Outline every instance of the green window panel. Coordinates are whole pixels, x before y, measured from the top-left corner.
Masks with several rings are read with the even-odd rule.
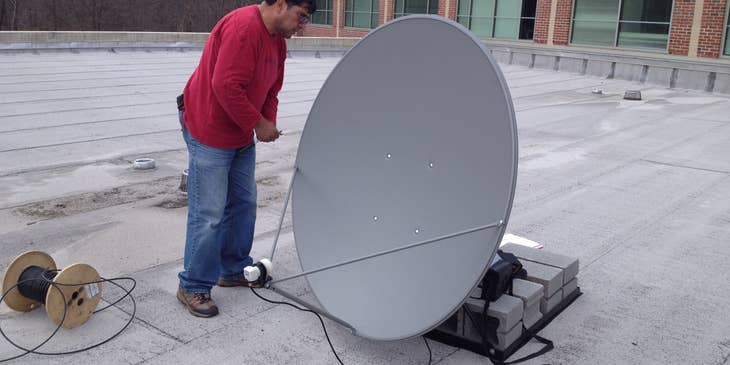
[[[520,17],[522,8],[522,1],[498,1],[497,4],[495,20],[494,33],[494,38],[502,38],[517,39],[519,34]]]
[[[621,9],[621,17],[619,26],[618,43],[618,47],[637,48],[644,48],[662,50],[667,49],[669,30],[669,23],[671,16],[672,1],[664,0],[624,0]]]
[[[312,23],[315,24],[333,25],[333,0],[319,0],[317,6],[317,10],[312,16]]]
[[[457,21],[468,28],[478,36],[487,38],[532,39],[533,35],[536,6],[536,0],[460,0],[458,4]]]
[[[379,0],[346,0],[345,5],[345,26],[349,27],[364,28],[374,28],[378,26],[379,4]]]
[[[586,21],[574,20],[573,25],[573,30],[572,43],[577,44],[608,46],[613,46],[615,42],[616,26],[616,21],[609,22],[601,21]]]
[[[615,42],[618,12],[619,8],[619,0],[576,0],[575,2],[572,43],[579,44],[607,46],[613,46]]]
[[[472,2],[471,23],[470,29],[477,35],[481,37],[493,37],[493,28],[495,4],[495,0],[477,0]]]
[[[458,2],[457,18],[457,22],[458,22],[467,28],[470,28],[471,8],[471,1],[462,1],[464,0]]]
[[[571,43],[578,44],[645,49],[666,50],[668,44],[669,28],[673,0],[576,0],[574,12]]]
[[[412,14],[422,13],[431,14],[438,14],[438,0],[396,0],[394,3],[394,18],[396,18],[407,15]]]
[[[647,29],[644,24],[636,23],[621,23],[619,27],[618,44],[619,47],[634,48],[642,48],[662,50],[666,49],[668,41],[669,25],[657,24]]]

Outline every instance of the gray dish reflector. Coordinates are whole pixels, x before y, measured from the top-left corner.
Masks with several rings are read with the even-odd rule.
[[[312,108],[302,135],[296,162],[298,169],[293,185],[292,211],[296,246],[302,269],[306,271],[504,220],[505,224],[307,275],[313,293],[326,311],[351,325],[360,337],[382,340],[394,340],[419,335],[436,326],[456,311],[484,274],[504,232],[513,199],[517,165],[517,135],[512,101],[500,70],[480,41],[461,25],[437,16],[415,15],[397,19],[371,32],[344,56],[323,85]]]

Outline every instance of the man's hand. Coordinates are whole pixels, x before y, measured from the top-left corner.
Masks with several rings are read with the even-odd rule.
[[[280,133],[272,122],[262,117],[262,119],[254,126],[254,130],[256,134],[257,139],[262,142],[272,142],[279,138]]]

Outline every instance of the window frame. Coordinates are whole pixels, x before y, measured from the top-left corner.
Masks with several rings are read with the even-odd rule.
[[[318,26],[334,26],[335,21],[334,14],[335,0],[330,0],[331,8],[327,8],[327,0],[323,0],[322,2],[324,5],[322,8],[318,3],[318,8],[312,16],[310,24]],[[319,23],[315,21],[315,15],[320,12],[324,14],[325,23]],[[327,15],[329,14],[330,23],[327,23]]]
[[[405,10],[406,6],[406,2],[411,0],[402,0],[403,7],[402,12],[398,12],[398,8],[397,10],[396,7],[398,0],[393,0],[393,19],[397,19],[397,18],[409,15],[416,14],[429,14],[438,15],[439,2],[440,0],[426,0],[426,12],[422,13],[406,13]],[[436,3],[436,12],[434,13],[429,12],[432,3]],[[447,1],[449,0],[442,0]]]
[[[499,1],[505,1],[510,2],[516,0],[494,0],[491,19],[491,25],[490,36],[477,36],[481,38],[510,40],[521,41],[534,41],[534,30],[537,14],[532,17],[523,17],[522,12],[524,5],[524,0],[520,0],[520,16],[516,18],[497,16],[497,10],[499,5]],[[517,38],[497,38],[494,36],[496,28],[497,19],[505,19],[518,20],[518,33]],[[472,21],[474,18],[473,14],[474,3],[482,0],[458,0],[456,4],[456,22],[461,24],[459,21],[460,18],[466,18],[466,25],[462,24],[468,29],[471,30]],[[533,38],[519,38],[519,31],[524,19],[531,19],[533,22]],[[469,5],[468,15],[459,15],[460,6],[463,1],[467,1]],[[477,17],[480,19],[488,19],[483,17]],[[537,11],[537,1],[535,10]]]
[[[380,10],[378,5],[378,10],[374,12],[374,8],[376,4],[379,4],[379,0],[360,0],[363,1],[368,1],[370,4],[370,12],[358,11],[354,11],[356,0],[345,0],[343,14],[344,14],[343,25],[345,27],[356,29],[373,29],[377,28],[380,24]],[[348,14],[352,14],[354,24],[354,18],[355,14],[366,14],[366,13],[370,15],[370,26],[366,28],[358,27],[353,24],[348,25]],[[347,6],[348,1],[353,3],[352,10],[348,11]],[[373,15],[377,15],[377,21],[374,25],[372,19]]]
[[[730,44],[728,44],[728,37],[730,37],[730,1],[728,1],[726,6],[725,13],[725,19],[722,36],[722,46],[720,52],[720,57],[730,57]]]
[[[653,22],[631,21],[621,21],[621,14],[625,0],[620,0],[618,5],[616,23],[613,42],[611,46],[590,44],[574,43],[573,40],[576,10],[576,3],[581,0],[572,0],[572,11],[568,41],[568,45],[583,47],[591,47],[611,49],[636,50],[637,51],[668,54],[672,32],[673,16],[675,8],[675,0],[669,0],[671,3],[669,18],[669,22]],[[620,27],[622,23],[645,24],[665,24],[668,26],[667,39],[666,45],[664,49],[635,47],[620,47],[618,44]]]

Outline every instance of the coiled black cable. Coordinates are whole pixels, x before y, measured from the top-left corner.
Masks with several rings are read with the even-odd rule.
[[[46,296],[51,285],[51,281],[56,277],[56,272],[52,270],[47,270],[41,267],[35,266],[30,266],[22,272],[19,278],[18,291],[25,297],[45,304]]]
[[[58,325],[52,333],[46,339],[36,346],[30,349],[24,347],[16,343],[9,338],[0,325],[0,335],[13,346],[24,352],[18,355],[4,359],[0,359],[0,363],[6,362],[20,358],[29,354],[45,355],[49,356],[66,355],[87,351],[107,343],[122,333],[132,322],[136,315],[136,302],[131,294],[136,286],[136,280],[130,277],[120,277],[107,279],[103,278],[99,280],[82,283],[58,283],[51,281],[59,270],[50,270],[45,273],[52,273],[55,275],[45,274],[41,277],[47,282],[46,292],[52,287],[53,290],[58,290],[62,297],[64,302],[67,303],[66,298],[59,286],[78,286],[102,283],[110,283],[121,289],[125,294],[110,304],[100,309],[94,310],[94,314],[102,311],[114,306],[124,299],[129,297],[132,302],[133,306],[132,312],[129,319],[123,327],[111,336],[102,341],[92,345],[79,349],[61,352],[44,352],[36,351],[48,342],[57,334],[65,320],[67,315],[68,305],[64,304],[64,308],[63,315]],[[16,289],[20,290],[21,285],[28,288],[26,285],[38,286],[31,290],[36,293],[40,291],[40,286],[45,286],[46,284],[36,282],[40,281],[35,275],[30,278],[24,278],[21,274],[21,279],[0,296],[0,302],[3,302],[5,298],[11,291]],[[128,281],[132,283],[131,288],[128,289],[117,283],[119,281]]]

